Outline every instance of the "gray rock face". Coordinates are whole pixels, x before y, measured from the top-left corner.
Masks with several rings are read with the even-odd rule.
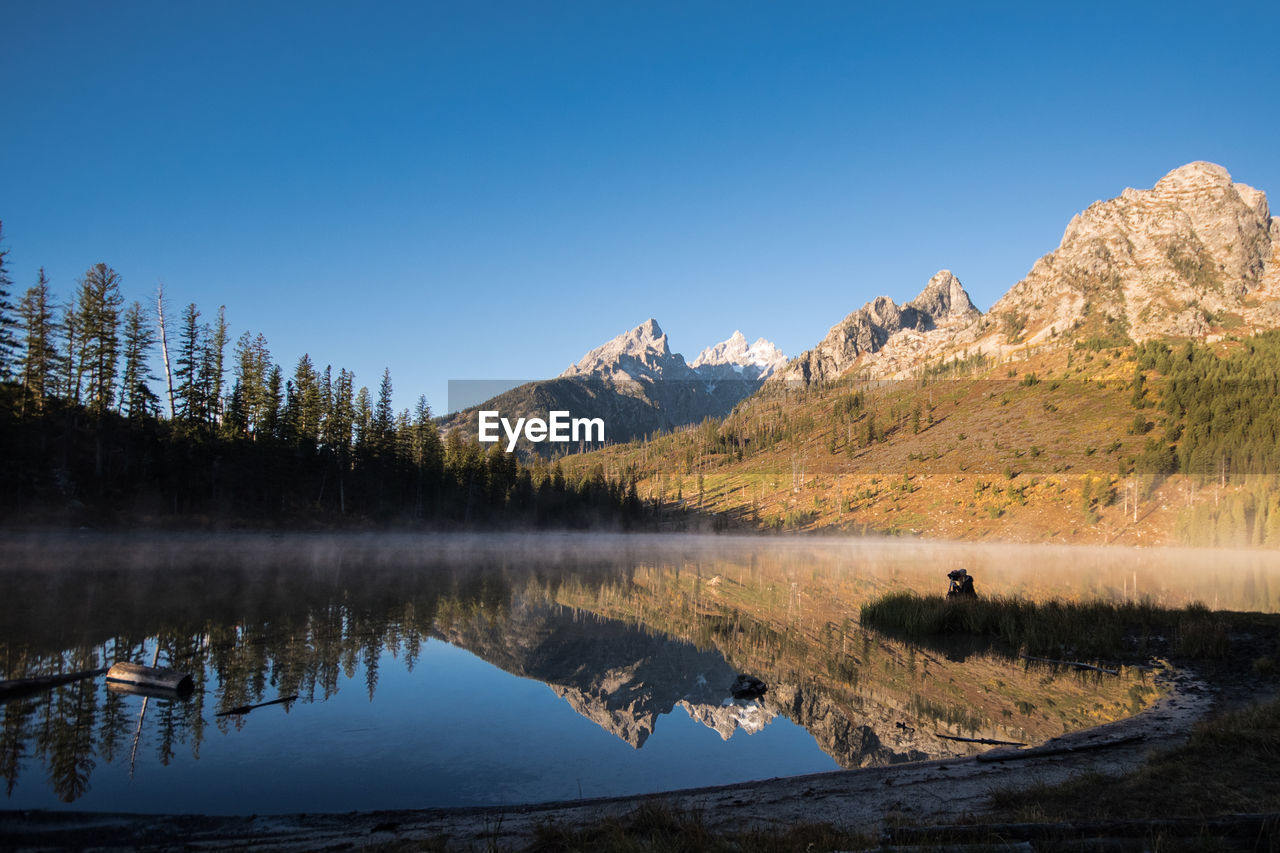
[[[833,328],[818,346],[802,354],[773,376],[774,380],[827,381],[839,377],[865,355],[880,352],[899,332],[910,331],[921,334],[967,327],[981,316],[959,281],[949,270],[942,270],[932,277],[922,292],[914,299],[900,307],[888,296],[878,297],[851,314]]]

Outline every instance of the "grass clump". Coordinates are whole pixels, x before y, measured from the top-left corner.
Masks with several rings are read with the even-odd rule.
[[[1185,658],[1202,660],[1223,658],[1228,652],[1228,622],[1199,604],[1182,609],[1161,609],[1148,602],[1036,602],[1004,596],[975,599],[951,599],[938,595],[921,595],[910,592],[893,592],[861,606],[861,621],[864,626],[919,643],[950,636],[977,637],[1003,646],[1010,651],[1039,656],[1066,655],[1116,659],[1149,653],[1152,638],[1157,634],[1175,637],[1174,653]]]

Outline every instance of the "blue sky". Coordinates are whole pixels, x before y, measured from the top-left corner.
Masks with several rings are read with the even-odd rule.
[[[879,293],[905,302],[940,268],[950,268],[984,310],[1057,244],[1072,214],[1195,159],[1221,162],[1239,181],[1280,194],[1280,7],[1275,4],[1055,4],[664,2],[161,3],[0,0],[0,213],[16,291],[27,288],[44,265],[61,299],[90,265],[104,261],[120,271],[127,299],[148,300],[163,279],[172,308],[194,301],[209,318],[225,303],[234,336],[262,332],[288,375],[300,355],[350,370],[375,392],[384,366],[391,369],[400,408],[422,393],[443,412],[448,379],[550,377],[597,344],[654,316],[687,358],[736,330],[770,338],[791,356],[815,344],[842,317]]]

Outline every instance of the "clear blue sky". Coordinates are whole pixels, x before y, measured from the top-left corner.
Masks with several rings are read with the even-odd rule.
[[[609,2],[205,3],[0,0],[0,217],[19,294],[45,266],[61,299],[96,261],[119,270],[127,299],[148,299],[162,279],[174,309],[193,301],[210,317],[225,303],[233,334],[263,332],[287,375],[300,355],[350,369],[375,392],[384,366],[391,368],[399,408],[423,394],[443,412],[447,379],[547,377],[556,374],[585,351],[653,315],[688,358],[734,331],[770,338],[791,356],[813,345],[842,317],[879,293],[905,302],[940,268],[952,269],[984,310],[1057,244],[1070,217],[1093,201],[1152,184],[1170,169],[1198,158],[1218,162],[1280,203],[1280,4],[949,3]]]

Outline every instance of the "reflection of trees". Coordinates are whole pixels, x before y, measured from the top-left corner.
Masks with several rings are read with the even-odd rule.
[[[151,700],[145,718],[145,744],[162,766],[170,763],[184,745],[198,759],[207,724],[206,713],[295,694],[303,701],[322,701],[337,693],[341,679],[363,669],[368,696],[374,699],[383,652],[401,657],[411,672],[425,640],[434,634],[436,613],[500,612],[510,600],[512,567],[502,563],[464,567],[383,565],[346,560],[341,566],[248,568],[232,565],[93,572],[79,578],[80,584],[59,583],[57,596],[27,595],[49,581],[47,572],[11,573],[13,595],[0,605],[0,678],[15,679],[93,669],[121,660],[150,664],[158,645],[160,664],[191,673],[196,688],[187,700]],[[129,754],[139,703],[107,688],[102,679],[87,679],[0,706],[0,767],[11,795],[25,764],[39,762],[58,798],[70,803],[85,793],[98,759],[113,762]],[[214,717],[217,729],[225,734],[243,726],[243,715]],[[64,612],[76,614],[75,624],[65,625]],[[30,604],[36,612],[22,612],[16,603]]]

